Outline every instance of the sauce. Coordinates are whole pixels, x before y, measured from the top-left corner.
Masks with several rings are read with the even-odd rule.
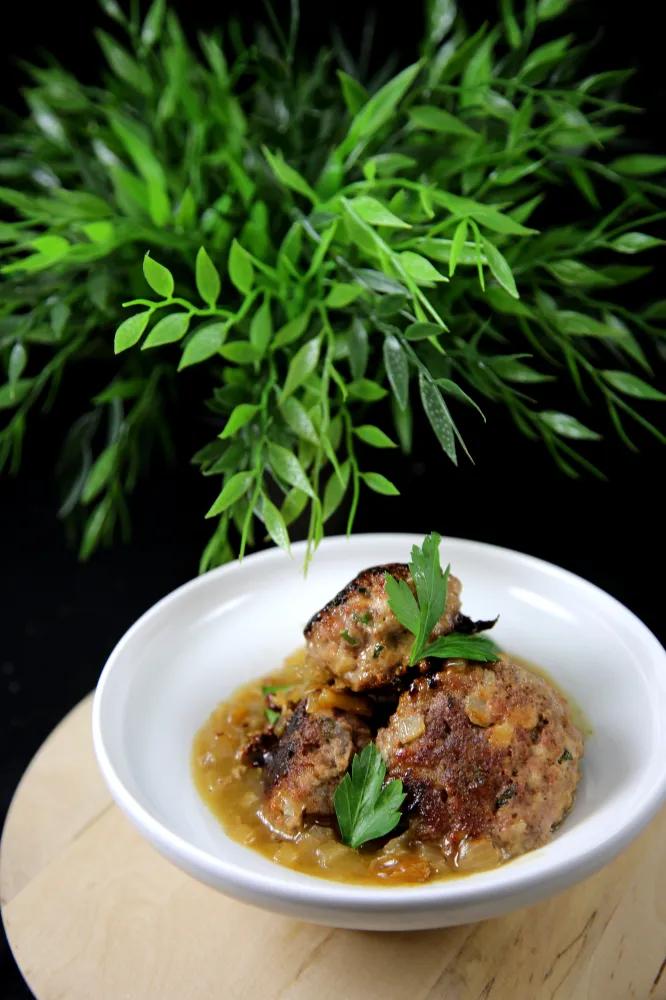
[[[406,832],[393,837],[380,847],[369,845],[353,850],[340,843],[335,828],[306,820],[304,831],[293,840],[280,839],[261,819],[263,796],[262,769],[242,764],[237,755],[251,734],[263,728],[266,722],[263,686],[290,686],[289,698],[305,696],[309,688],[318,686],[322,681],[304,666],[305,652],[303,648],[287,659],[283,667],[238,688],[228,700],[217,706],[193,740],[192,775],[199,795],[233,840],[257,851],[269,860],[306,874],[349,884],[412,884],[437,878],[456,877],[498,866],[497,852],[483,850],[483,844],[472,844],[473,850],[459,852],[456,863],[446,859],[436,843],[415,843]],[[579,711],[573,708],[571,717],[586,736],[590,728]],[[558,690],[544,671],[514,657],[514,662],[541,675]],[[277,709],[283,696],[278,689],[272,696]]]

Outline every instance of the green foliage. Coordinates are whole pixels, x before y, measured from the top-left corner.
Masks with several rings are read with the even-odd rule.
[[[661,251],[657,226],[664,218],[666,157],[619,148],[623,117],[634,110],[616,97],[625,72],[578,77],[581,49],[557,24],[570,0],[500,2],[497,26],[471,34],[456,20],[453,0],[429,2],[422,58],[392,77],[368,82],[346,57],[343,70],[327,50],[304,68],[295,57],[297,9],[288,41],[264,31],[247,47],[234,26],[225,45],[216,33],[187,40],[174,13],[155,0],[141,22],[104,0],[111,24],[96,36],[108,65],[103,86],[87,87],[55,64],[32,68],[26,98],[30,114],[0,140],[2,293],[0,300],[0,356],[6,377],[0,388],[0,467],[18,468],[26,426],[35,408],[52,406],[63,377],[79,359],[97,356],[102,383],[91,388],[90,407],[73,426],[63,449],[63,515],[81,514],[83,558],[128,526],[128,499],[156,444],[170,452],[166,399],[176,379],[203,378],[218,435],[192,459],[220,487],[208,515],[218,520],[201,562],[202,571],[227,560],[263,536],[289,549],[289,526],[307,516],[310,555],[331,515],[345,503],[351,531],[362,487],[387,495],[398,493],[394,484],[370,469],[372,448],[411,447],[413,407],[423,407],[444,462],[468,451],[454,419],[463,406],[506,407],[520,432],[544,442],[564,472],[597,471],[581,449],[595,448],[603,413],[584,418],[558,411],[558,383],[571,378],[584,405],[595,397],[628,447],[627,420],[665,439],[635,406],[653,407],[665,397],[653,384],[646,345],[664,335],[665,303],[629,310],[623,303],[624,287],[651,269],[637,266]],[[395,428],[380,428],[371,408],[389,395]]]

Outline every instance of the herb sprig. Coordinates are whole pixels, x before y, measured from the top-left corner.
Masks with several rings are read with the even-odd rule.
[[[425,538],[422,548],[413,545],[409,566],[416,591],[416,598],[406,580],[397,580],[387,573],[385,583],[389,606],[402,625],[415,636],[410,655],[409,665],[413,666],[427,657],[441,658],[462,658],[484,662],[493,662],[499,659],[492,641],[485,637],[452,632],[429,643],[429,637],[446,608],[448,583],[450,566],[442,573],[439,556],[441,536],[435,531]]]
[[[304,522],[312,554],[330,518],[344,506],[351,531],[363,488],[393,496],[398,488],[373,469],[373,449],[411,449],[413,410],[421,407],[446,458],[455,464],[466,447],[456,422],[460,407],[467,406],[507,409],[519,433],[543,441],[564,473],[599,472],[588,457],[606,422],[631,449],[630,424],[666,441],[649,416],[666,397],[650,380],[666,318],[666,299],[627,308],[623,286],[648,274],[666,212],[666,156],[612,152],[633,109],[616,96],[627,71],[577,76],[583,49],[567,31],[544,41],[571,4],[503,1],[501,22],[470,35],[452,3],[428,3],[421,59],[392,77],[390,69],[364,80],[368,49],[357,64],[347,50],[324,51],[304,70],[297,51],[298,0],[289,37],[263,30],[251,41],[232,22],[226,37],[204,32],[193,46],[164,0],[154,0],[140,24],[138,1],[127,18],[122,3],[104,3],[110,30],[96,33],[108,68],[104,81],[88,87],[55,62],[29,68],[27,111],[0,140],[0,248],[3,288],[0,317],[0,468],[18,469],[24,440],[38,408],[52,408],[77,361],[96,357],[88,403],[70,430],[63,449],[61,516],[79,519],[82,559],[130,528],[129,500],[157,449],[172,457],[172,425],[202,418],[170,403],[178,381],[199,379],[214,431],[192,460],[212,482],[210,515],[215,525],[200,562],[202,571],[229,560],[266,535],[286,549]],[[571,380],[583,404],[596,401],[590,425],[560,407],[562,380]],[[378,425],[372,409],[385,398],[391,401],[394,427]],[[559,217],[547,214],[555,191]]]
[[[347,773],[335,792],[334,805],[343,843],[355,849],[364,843],[381,837],[393,830],[400,820],[400,810],[406,796],[400,779],[394,779],[383,786],[386,770],[384,760],[374,743],[369,743],[360,754],[355,754],[352,760],[351,773]]]

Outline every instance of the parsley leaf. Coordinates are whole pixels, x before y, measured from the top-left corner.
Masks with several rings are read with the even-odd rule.
[[[389,605],[399,622],[415,636],[408,665],[413,666],[425,657],[460,658],[484,662],[498,661],[495,644],[487,637],[453,632],[437,639],[428,646],[428,639],[445,610],[450,566],[442,573],[439,558],[439,546],[442,538],[434,532],[425,538],[422,548],[414,546],[409,567],[417,594],[417,600],[405,580],[397,581],[387,573],[385,585]]]
[[[432,657],[443,658],[462,658],[482,662],[496,662],[499,658],[495,650],[495,645],[490,639],[483,636],[472,636],[453,632],[437,639],[423,650],[420,658]]]
[[[270,724],[273,725],[276,723],[281,716],[281,713],[273,710],[269,708],[265,708],[264,711],[267,718]]]
[[[406,797],[400,779],[394,779],[382,788],[387,766],[374,743],[369,743],[360,755],[356,754],[352,760],[351,773],[347,773],[335,792],[334,803],[343,843],[355,849],[364,843],[387,834],[399,823],[400,809]]]
[[[415,598],[408,584],[403,580],[397,580],[387,573],[385,579],[385,589],[389,599],[389,605],[399,622],[415,635],[419,627],[420,615],[419,608]]]
[[[447,590],[450,565],[442,575],[439,557],[439,545],[442,538],[434,532],[424,540],[422,550],[415,545],[412,549],[412,558],[410,569],[416,588],[420,613],[420,619],[413,650],[413,654],[422,649],[446,608]],[[418,660],[412,657],[409,664],[414,665]]]

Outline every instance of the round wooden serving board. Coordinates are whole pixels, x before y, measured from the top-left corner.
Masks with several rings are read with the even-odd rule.
[[[95,762],[90,732],[91,696],[71,712],[40,749],[17,790],[4,829],[0,862],[0,896],[6,931],[19,966],[38,1000],[276,1000],[577,1000],[666,1000],[666,812],[610,867],[569,892],[541,905],[481,924],[421,933],[387,934],[344,931],[299,923],[239,904],[190,879],[146,845],[110,799]]]

